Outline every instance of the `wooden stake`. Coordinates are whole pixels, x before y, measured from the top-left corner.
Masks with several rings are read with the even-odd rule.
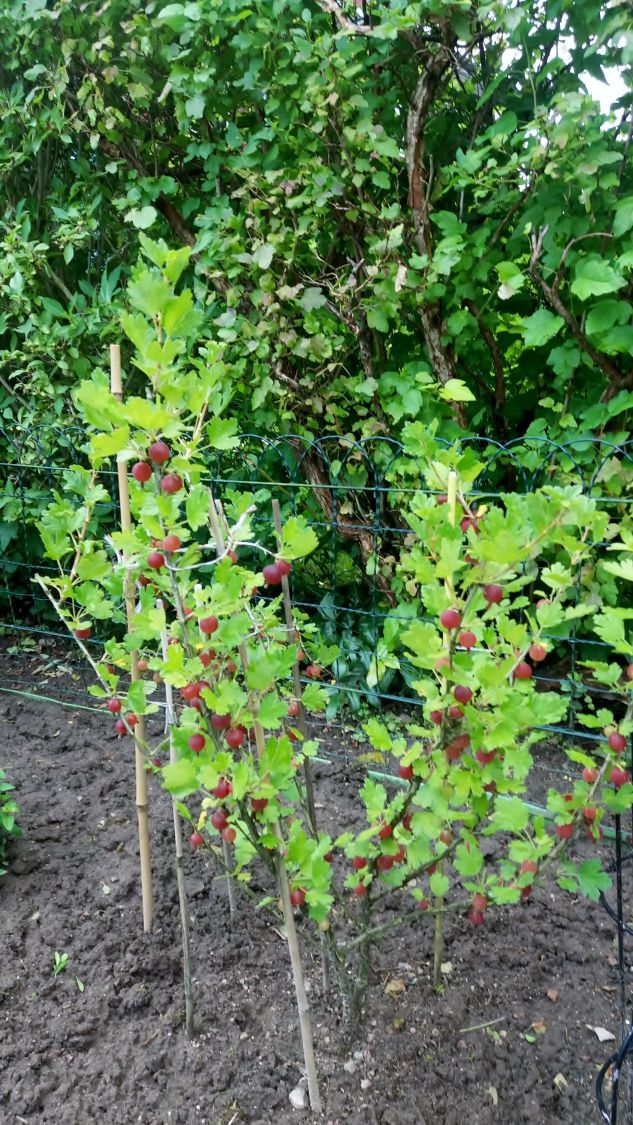
[[[439,988],[441,983],[441,967],[443,960],[444,944],[443,940],[444,934],[444,915],[441,909],[443,902],[442,896],[435,898],[435,906],[440,908],[435,916],[434,936],[433,981],[435,988]],[[457,493],[457,474],[454,470],[450,470],[448,475],[447,490],[447,504],[450,522],[454,525],[456,521]],[[454,596],[454,589],[452,583],[447,579],[445,583],[445,588],[450,597]],[[438,872],[443,875],[444,865],[442,860],[438,865]],[[445,646],[450,649],[450,639],[447,634]]]
[[[190,924],[187,894],[186,878],[184,873],[182,823],[177,807],[176,797],[172,797],[172,806],[174,830],[176,865],[176,873],[181,923],[183,959],[183,979],[185,1003],[185,1024],[188,1037],[194,1037],[194,1005],[191,963]],[[165,683],[166,709],[166,726],[169,736],[169,751],[170,763],[174,764],[177,758],[173,735],[174,722],[173,691],[171,684]],[[162,658],[167,661],[168,653],[168,640],[166,630],[161,633]]]
[[[290,956],[294,987],[299,1018],[310,1105],[314,1113],[321,1113],[322,1105],[319,1090],[313,1040],[311,1015],[306,990],[300,949],[292,905],[290,899],[290,891],[286,872],[282,857],[278,853],[275,863]],[[211,495],[210,500],[210,523],[218,551],[224,551],[224,537],[220,521],[221,507]],[[253,725],[258,756],[260,759],[265,749],[265,736],[263,728],[256,719]],[[248,656],[246,646],[243,641],[239,648],[241,663],[245,671],[248,665]],[[273,831],[279,840],[283,840],[280,823],[276,822],[273,826]]]
[[[134,731],[135,744],[136,802],[138,822],[143,918],[144,931],[149,932],[152,926],[154,905],[149,835],[147,781],[143,749],[146,740],[144,718],[140,715]],[[125,462],[117,462],[119,500],[122,532],[131,531],[131,526],[127,470]],[[110,348],[111,382],[111,392],[118,400],[122,402],[121,362],[119,345],[113,344]],[[124,588],[128,633],[133,631],[135,611],[135,598],[134,579],[130,569],[126,567]],[[131,683],[139,681],[141,677],[138,668],[138,654],[135,650],[131,655]]]

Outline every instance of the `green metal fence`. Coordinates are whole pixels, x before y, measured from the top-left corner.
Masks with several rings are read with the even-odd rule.
[[[245,434],[237,447],[210,459],[208,484],[218,499],[227,500],[236,492],[251,491],[257,502],[257,535],[273,542],[271,499],[278,499],[285,515],[301,513],[314,528],[320,541],[317,551],[292,572],[293,605],[317,623],[326,639],[338,644],[342,652],[332,667],[331,706],[414,708],[420,700],[409,686],[415,672],[404,664],[401,671],[381,667],[381,645],[385,618],[398,618],[400,611],[390,594],[389,573],[410,530],[403,515],[413,488],[400,471],[405,463],[402,444],[384,436],[359,442],[332,434],[312,440],[291,434],[273,437]],[[0,687],[88,705],[86,673],[32,578],[53,568],[44,557],[35,523],[55,490],[63,493],[72,464],[86,465],[86,436],[80,428],[0,429]],[[505,491],[529,491],[545,483],[580,483],[586,493],[611,508],[616,518],[633,500],[633,445],[586,438],[564,446],[536,436],[503,446],[484,438],[468,439],[483,467],[473,491],[478,503],[500,498]],[[555,658],[542,666],[536,680],[569,696],[567,724],[542,729],[551,733],[592,740],[596,735],[578,728],[576,716],[581,697],[596,691],[579,677],[579,664],[588,652],[595,656],[602,642],[583,633],[582,619],[577,619],[567,636],[551,638]],[[114,499],[99,512],[104,534],[117,525],[118,513]],[[113,468],[104,470],[104,484],[116,496]],[[89,643],[99,646],[99,636]]]

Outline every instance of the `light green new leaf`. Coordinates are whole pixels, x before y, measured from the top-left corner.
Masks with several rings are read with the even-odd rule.
[[[134,227],[141,230],[147,229],[157,220],[158,213],[154,207],[149,204],[139,209],[133,209],[127,212],[125,216],[126,221],[131,222]]]

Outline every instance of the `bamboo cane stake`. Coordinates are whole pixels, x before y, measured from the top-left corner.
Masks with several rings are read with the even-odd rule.
[[[435,916],[433,956],[433,981],[435,988],[439,988],[441,981],[441,967],[443,959],[444,945],[444,915],[442,910],[443,898],[440,896],[435,899],[435,906],[439,909]],[[456,521],[457,497],[457,474],[454,470],[450,470],[448,475],[447,490],[447,505],[450,523],[454,525]],[[446,578],[445,588],[450,597],[455,592],[452,583]],[[444,864],[442,860],[438,865],[438,872],[443,875],[444,869]],[[445,646],[450,649],[450,639],[447,634]]]
[[[183,967],[183,979],[185,1003],[185,1024],[188,1037],[194,1037],[194,1004],[191,965],[190,924],[186,880],[183,861],[183,845],[182,822],[178,812],[176,799],[172,796],[172,806],[174,830],[176,865],[176,874],[182,935]],[[169,737],[169,756],[171,764],[175,763],[177,756],[173,737],[174,719],[173,692],[171,684],[165,683],[166,727]],[[167,661],[168,653],[168,640],[166,630],[161,633],[162,658]]]
[[[144,931],[149,932],[152,927],[154,905],[149,834],[147,777],[142,747],[146,741],[144,717],[140,716],[134,729],[136,786],[135,791],[138,824],[143,920]],[[121,517],[122,532],[131,531],[131,522],[127,470],[125,462],[117,462],[119,500]],[[122,402],[122,388],[120,346],[114,343],[110,348],[111,392],[118,400]],[[134,578],[130,569],[126,566],[124,590],[128,632],[133,630],[135,610]],[[137,682],[141,679],[138,667],[138,654],[135,650],[131,655],[131,683]]]
[[[275,861],[277,877],[288,944],[299,1020],[310,1105],[314,1113],[321,1113],[322,1105],[319,1090],[313,1040],[311,1014],[305,986],[303,967],[291,899],[287,875],[282,856],[277,854]],[[221,507],[211,495],[210,500],[210,522],[218,550],[224,550],[224,538],[220,524]],[[265,750],[265,736],[263,728],[256,719],[253,724],[258,757],[261,758]],[[239,648],[242,666],[245,672],[248,665],[248,656],[246,646],[243,641]],[[278,821],[273,826],[273,831],[281,843],[283,839],[280,825]]]

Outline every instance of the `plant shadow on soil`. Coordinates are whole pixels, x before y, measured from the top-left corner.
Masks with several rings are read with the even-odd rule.
[[[308,1112],[292,1110],[288,1095],[301,1077],[301,1051],[287,952],[274,922],[244,902],[234,927],[230,926],[225,884],[201,853],[187,855],[199,1035],[191,1042],[184,1036],[178,903],[173,865],[171,807],[157,780],[149,784],[157,920],[150,936],[141,932],[131,740],[114,738],[109,722],[97,714],[0,696],[0,761],[18,788],[23,836],[14,847],[10,872],[0,883],[0,1122],[36,1125],[207,1123],[211,1125],[278,1125],[310,1119]],[[546,886],[520,907],[488,911],[485,924],[474,930],[463,917],[447,920],[445,960],[451,964],[442,996],[430,984],[432,928],[428,921],[394,931],[376,948],[365,1022],[351,1040],[340,1025],[336,998],[322,995],[318,954],[304,945],[326,1124],[373,1125],[562,1123],[586,1125],[599,1120],[594,1093],[595,1074],[614,1044],[601,1044],[587,1025],[608,1028],[619,1039],[615,926],[600,906]],[[336,761],[318,776],[317,799],[325,818],[343,825],[354,819],[352,767]],[[54,951],[68,953],[68,968],[55,979],[52,973]],[[341,733],[330,732],[330,749],[337,751]]]

